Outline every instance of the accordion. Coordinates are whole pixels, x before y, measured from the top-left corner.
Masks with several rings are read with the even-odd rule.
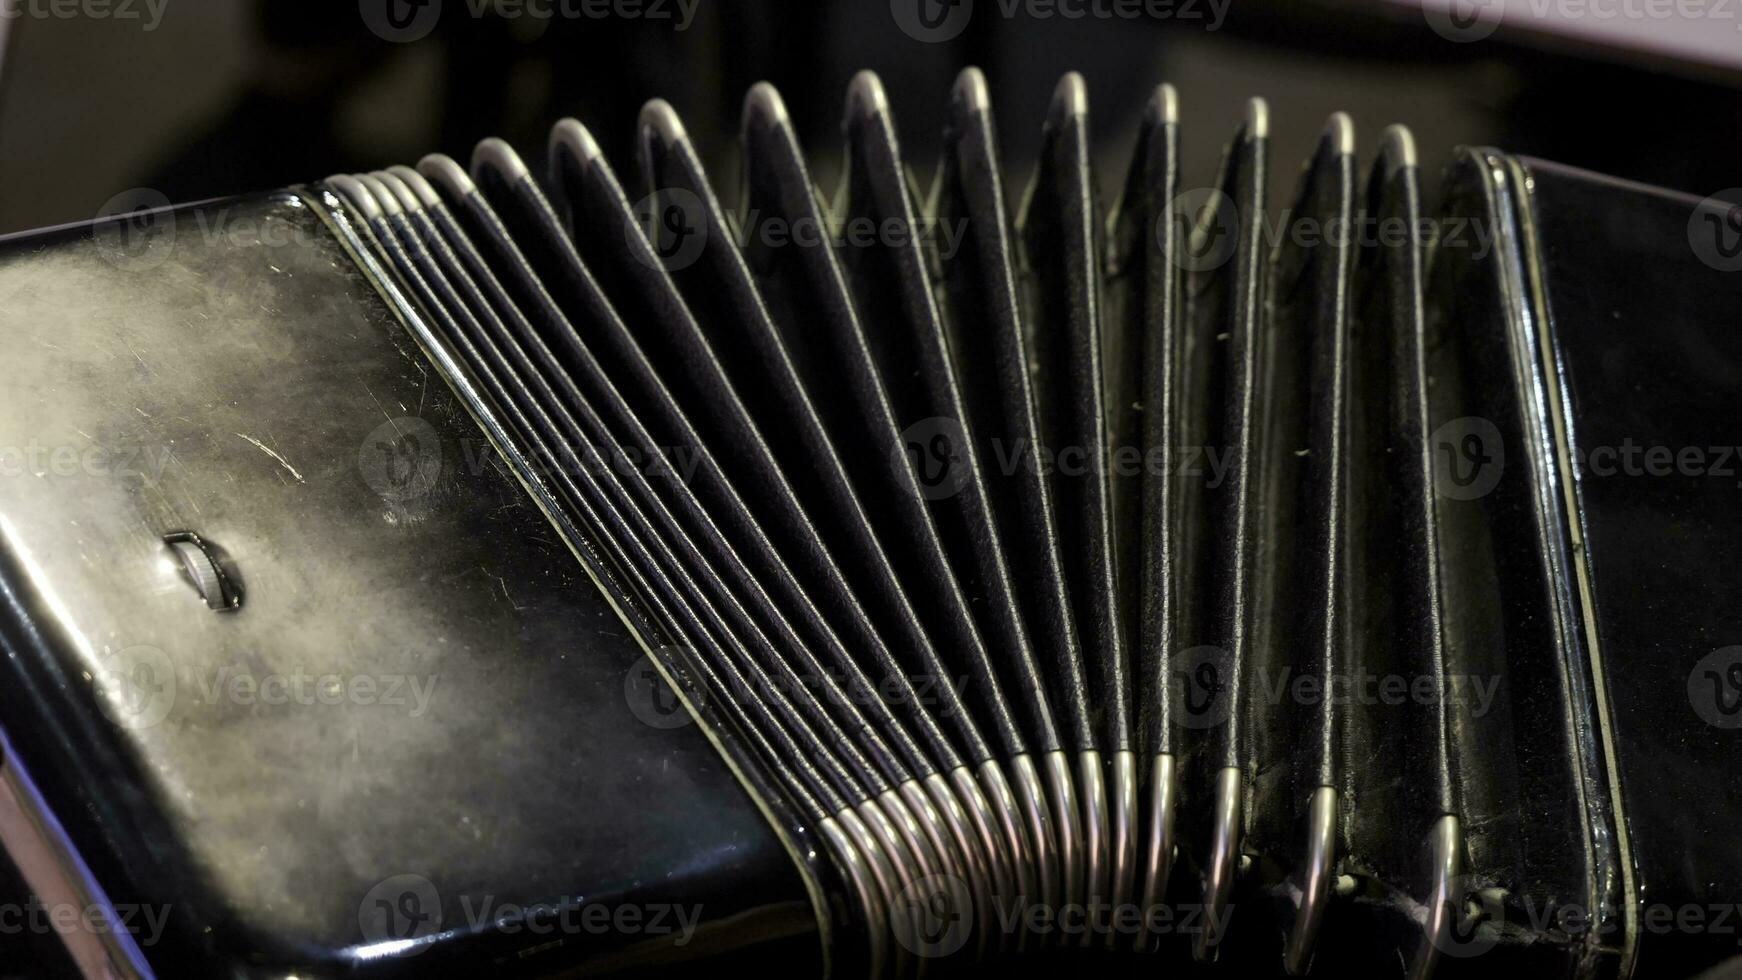
[[[12,368],[0,393],[0,838],[70,962],[85,976],[635,975],[754,964],[850,978],[1084,967],[1113,974],[1463,976],[1498,968],[1577,978],[1685,976],[1737,967],[1742,874],[1742,621],[1731,549],[1742,533],[1729,429],[1742,386],[1742,211],[1491,149],[1464,149],[1437,183],[1419,172],[1410,132],[1390,127],[1363,169],[1351,119],[1333,114],[1286,201],[1271,201],[1267,107],[1254,99],[1207,184],[1181,175],[1176,92],[1157,88],[1115,204],[1105,206],[1091,163],[1085,82],[1059,82],[1025,190],[1002,170],[986,82],[968,68],[951,91],[941,163],[922,188],[876,76],[862,72],[846,94],[840,186],[819,190],[776,90],[758,84],[743,103],[741,194],[723,197],[670,105],[648,103],[638,123],[634,180],[620,177],[581,122],[561,120],[537,165],[488,139],[465,166],[446,156],[237,199],[138,210],[0,241],[0,337]]]

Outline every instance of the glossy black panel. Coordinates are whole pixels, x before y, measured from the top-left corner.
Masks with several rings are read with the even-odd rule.
[[[1734,270],[1736,215],[1730,207],[1537,161],[1526,161],[1547,301],[1571,426],[1572,464],[1595,613],[1595,640],[1641,899],[1637,976],[1683,976],[1737,953],[1735,937],[1714,924],[1742,893],[1742,839],[1734,830],[1742,805],[1742,703],[1735,543],[1742,538],[1742,479],[1735,464],[1736,405],[1742,397],[1742,280]]]
[[[1591,970],[1612,971],[1624,964],[1633,921],[1625,898],[1628,873],[1594,684],[1599,662],[1585,632],[1589,606],[1566,463],[1565,420],[1536,263],[1535,234],[1525,211],[1525,179],[1512,161],[1493,151],[1470,150],[1448,176],[1443,227],[1469,229],[1463,239],[1442,238],[1435,251],[1426,298],[1430,417],[1445,623],[1445,677],[1454,683],[1437,702],[1450,745],[1446,808],[1463,819],[1467,888],[1481,893],[1493,927],[1485,943],[1504,942],[1520,961],[1546,966],[1589,961]],[[1534,921],[1532,943],[1515,945],[1504,923]],[[1590,925],[1561,917],[1562,908],[1584,914]],[[1498,679],[1491,697],[1480,693]]]
[[[769,822],[787,807],[777,796],[754,802],[697,724],[659,725],[661,685],[594,576],[611,570],[569,547],[508,467],[462,397],[470,376],[439,367],[366,278],[314,198],[286,195],[179,211],[152,224],[142,252],[111,228],[74,230],[9,244],[0,260],[0,331],[20,376],[5,389],[4,440],[145,463],[26,473],[0,482],[5,550],[7,680],[0,687],[7,740],[112,902],[168,905],[167,931],[143,953],[161,976],[348,970],[389,975],[460,967],[534,973],[585,963],[593,970],[641,969],[731,950],[776,949],[817,962],[817,907],[794,858],[815,846]],[[499,927],[495,910],[562,902],[701,908],[691,940],[652,929],[548,933]],[[212,612],[168,560],[161,535],[190,528],[224,550],[247,589],[239,611]],[[279,698],[274,689],[303,676],[318,679],[315,698]],[[608,798],[643,805],[577,808],[576,802]]]

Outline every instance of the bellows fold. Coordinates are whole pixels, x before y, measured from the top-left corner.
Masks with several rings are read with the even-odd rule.
[[[1117,206],[1106,214],[1092,169],[1087,90],[1075,73],[1058,84],[1021,206],[1004,184],[985,80],[969,68],[951,92],[941,168],[927,194],[914,186],[878,79],[862,72],[846,96],[844,176],[833,194],[819,193],[778,93],[764,83],[750,90],[742,116],[743,190],[735,202],[719,196],[675,111],[656,100],[641,114],[634,186],[625,186],[580,122],[557,124],[540,177],[500,140],[481,143],[467,170],[446,157],[327,182],[364,220],[372,247],[492,406],[526,469],[612,570],[638,629],[716,705],[817,833],[853,899],[872,975],[908,975],[958,962],[1087,946],[1213,959],[1241,934],[1296,974],[1308,972],[1336,894],[1374,888],[1429,911],[1410,969],[1425,975],[1438,957],[1432,935],[1463,851],[1445,699],[1396,704],[1302,693],[1373,674],[1445,678],[1422,303],[1425,256],[1414,153],[1407,131],[1387,129],[1369,178],[1360,184],[1351,120],[1332,116],[1283,210],[1268,208],[1268,110],[1254,99],[1209,185],[1181,182],[1177,95],[1162,85],[1149,103]],[[1228,914],[1246,900],[1279,909],[1282,937]]]

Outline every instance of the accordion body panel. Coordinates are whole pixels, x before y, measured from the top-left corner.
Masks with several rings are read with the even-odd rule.
[[[549,960],[632,966],[723,952],[783,953],[821,966],[824,898],[804,831],[775,793],[758,797],[674,695],[618,614],[598,556],[572,553],[465,404],[463,373],[451,381],[373,282],[326,198],[295,192],[185,209],[154,223],[134,271],[117,273],[115,239],[80,228],[8,249],[3,319],[19,381],[6,389],[7,442],[33,453],[6,483],[7,716],[42,720],[7,728],[8,778],[55,816],[43,837],[68,846],[93,893],[128,909],[167,909],[160,946],[112,953],[230,969],[387,970],[550,969]],[[208,610],[161,541],[191,527],[224,556],[241,609]],[[628,896],[650,911],[638,934],[586,919],[588,906],[610,909]],[[577,931],[559,932],[537,918],[566,912]],[[427,942],[435,955],[402,955]]]

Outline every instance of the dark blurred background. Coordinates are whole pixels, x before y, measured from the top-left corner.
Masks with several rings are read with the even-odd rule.
[[[590,126],[627,176],[634,118],[644,100],[664,96],[682,113],[723,188],[735,187],[734,132],[745,87],[766,78],[783,92],[825,188],[833,189],[839,110],[848,78],[866,66],[881,73],[923,185],[929,176],[948,87],[961,65],[981,65],[991,83],[1014,194],[1026,174],[1050,91],[1062,71],[1079,69],[1088,79],[1104,188],[1118,187],[1143,103],[1157,81],[1173,81],[1182,95],[1187,186],[1206,183],[1249,95],[1271,101],[1277,194],[1283,194],[1329,111],[1352,113],[1365,151],[1389,122],[1411,124],[1431,174],[1458,144],[1487,144],[1705,195],[1742,181],[1742,13],[1719,5],[1707,22],[1593,16],[1621,1],[1437,0],[1486,17],[1506,8],[1491,36],[1460,44],[1434,29],[1434,13],[1386,0],[1163,0],[1164,15],[1106,16],[1117,0],[981,0],[950,39],[928,44],[903,31],[904,10],[951,13],[939,0],[451,0],[422,9],[404,0],[0,0],[0,233],[92,218],[118,192],[146,186],[182,202],[405,162],[438,148],[463,159],[480,137],[501,134],[536,161],[550,121],[572,114]],[[415,41],[386,40],[392,12],[409,18]]]
[[[950,83],[962,65],[981,65],[989,78],[1014,194],[1029,169],[1050,92],[1062,71],[1079,69],[1089,81],[1101,184],[1109,196],[1121,181],[1142,106],[1157,82],[1173,81],[1182,96],[1186,187],[1207,183],[1250,95],[1269,99],[1274,139],[1273,201],[1287,193],[1328,112],[1351,112],[1366,155],[1385,124],[1412,126],[1428,173],[1438,172],[1458,144],[1486,144],[1707,196],[1742,183],[1742,8],[1676,6],[1677,16],[1628,18],[1620,0],[1423,0],[1431,9],[1396,0],[1158,0],[1148,13],[1114,0],[834,0],[457,0],[424,8],[398,0],[0,0],[0,234],[93,218],[118,194],[143,187],[184,202],[414,161],[437,148],[464,159],[477,139],[499,134],[538,161],[550,122],[574,114],[592,129],[628,176],[635,116],[645,99],[664,96],[682,113],[722,188],[736,186],[735,130],[744,89],[766,78],[782,91],[825,189],[838,171],[838,115],[849,77],[863,67],[880,72],[923,186],[929,178]],[[66,968],[48,936],[0,934],[0,978],[61,975]],[[27,891],[0,858],[0,902]],[[947,39],[927,42],[919,13],[945,18]],[[407,17],[414,40],[396,40],[389,12]],[[1140,16],[1096,16],[1120,8]]]

